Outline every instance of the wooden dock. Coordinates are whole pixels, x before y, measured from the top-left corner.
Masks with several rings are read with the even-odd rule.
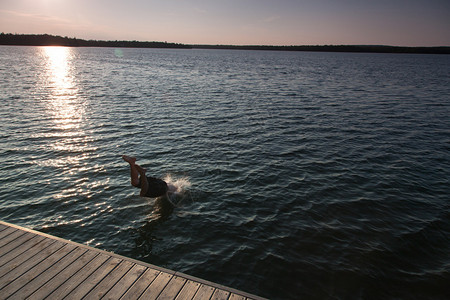
[[[260,297],[177,272],[90,247],[35,231],[0,221],[0,299],[141,299],[228,299],[232,300],[263,299]]]

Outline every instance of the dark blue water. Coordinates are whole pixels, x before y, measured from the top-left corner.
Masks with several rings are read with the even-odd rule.
[[[392,298],[415,299],[444,299],[449,297],[450,267],[450,56],[414,55],[242,51],[79,48],[0,47],[0,219],[196,276],[273,299],[379,299]],[[123,154],[135,155],[151,176],[171,177],[184,191],[171,199],[176,205],[172,207],[162,200],[139,197],[139,191],[130,186],[128,165],[119,157]]]

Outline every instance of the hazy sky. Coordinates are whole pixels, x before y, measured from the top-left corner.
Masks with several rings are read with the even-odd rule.
[[[45,33],[86,39],[160,41],[195,44],[319,45],[328,44],[376,44],[406,46],[450,46],[450,0],[254,0],[79,0],[0,0],[0,32],[11,33]]]

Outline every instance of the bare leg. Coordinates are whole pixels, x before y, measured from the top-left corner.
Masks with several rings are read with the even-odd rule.
[[[146,175],[146,169],[145,169],[140,166],[136,164],[134,164],[135,169],[136,169],[140,176],[140,183],[141,187],[140,196],[145,197],[147,193],[148,189],[148,183]]]
[[[135,161],[136,163],[136,159],[135,157],[131,157],[124,155],[122,157],[124,160],[130,164],[130,169],[131,185],[137,187],[139,186],[139,173],[136,167]]]

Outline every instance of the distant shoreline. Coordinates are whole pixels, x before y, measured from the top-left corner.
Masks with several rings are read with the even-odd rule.
[[[190,45],[176,44],[178,43],[156,42],[124,41],[116,41],[88,40],[44,34],[10,34],[0,33],[0,45],[36,46],[57,46],[80,47],[112,47],[135,48],[184,48],[191,49]]]
[[[249,45],[240,46],[228,45],[192,45],[192,48],[205,49],[224,49],[247,50],[261,50],[284,51],[297,51],[320,52],[342,52],[365,53],[400,53],[423,54],[450,54],[450,47],[409,47],[395,46],[373,45],[321,45],[287,46],[271,46],[257,45],[253,46]]]
[[[242,50],[260,50],[283,51],[299,51],[322,52],[346,52],[369,53],[401,53],[424,54],[450,54],[450,47],[446,46],[438,47],[412,47],[396,46],[374,45],[315,45],[281,46],[259,45],[201,45],[160,42],[124,41],[114,41],[88,40],[44,34],[20,34],[0,33],[0,45],[35,46],[57,46],[80,47],[105,47],[128,48],[168,48],[191,49],[219,49]]]

